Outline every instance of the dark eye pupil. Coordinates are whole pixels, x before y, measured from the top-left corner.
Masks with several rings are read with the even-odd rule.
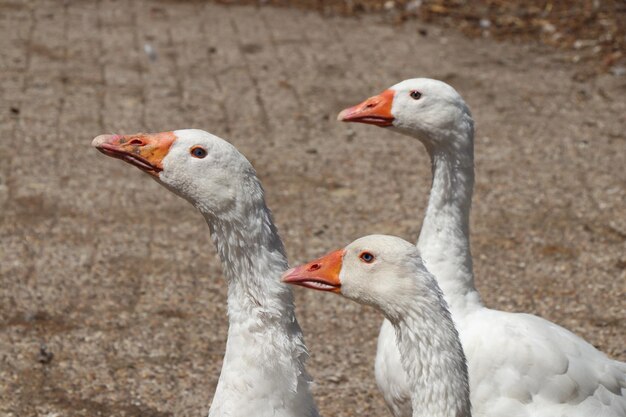
[[[418,91],[414,90],[415,91],[411,91],[410,95],[413,99],[417,100],[417,99],[421,98],[422,94]]]
[[[192,154],[196,157],[200,158],[204,158],[206,156],[206,152],[204,149],[197,147],[199,148],[195,148],[192,150]]]
[[[374,257],[371,253],[365,252],[361,254],[361,259],[366,262],[371,262],[374,258]]]

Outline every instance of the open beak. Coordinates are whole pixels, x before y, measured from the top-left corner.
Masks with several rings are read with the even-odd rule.
[[[345,250],[341,249],[330,253],[316,260],[300,266],[291,269],[285,272],[281,278],[283,282],[308,288],[323,291],[328,291],[338,293],[340,292],[341,283],[339,277],[342,267],[342,262]]]
[[[172,144],[176,139],[175,133],[171,132],[166,132],[151,134],[140,133],[132,135],[102,135],[98,136],[92,141],[92,145],[101,152],[108,156],[125,161],[158,178],[160,173],[163,169],[163,159],[167,155]]]
[[[349,122],[355,122],[375,125],[382,127],[392,126],[394,119],[391,112],[395,91],[389,89],[376,96],[374,96],[355,106],[347,108],[340,112],[338,116],[338,121]]]

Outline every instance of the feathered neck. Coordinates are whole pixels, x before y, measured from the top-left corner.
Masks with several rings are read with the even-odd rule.
[[[308,355],[300,328],[294,313],[293,295],[290,288],[280,282],[280,275],[287,267],[287,260],[282,242],[274,225],[271,214],[264,201],[262,188],[255,177],[253,181],[254,192],[241,192],[227,211],[219,214],[203,212],[211,231],[211,236],[220,257],[228,284],[228,305],[229,327],[226,349],[222,370],[209,416],[279,416],[284,417],[319,416],[309,389],[310,378],[305,369],[305,362]]]
[[[454,129],[437,132],[437,140],[422,140],[430,155],[433,178],[428,205],[417,245],[428,270],[437,277],[438,282],[453,313],[462,310],[466,311],[475,309],[482,305],[479,294],[475,289],[469,235],[469,218],[474,181],[473,140],[473,122],[469,115]]]
[[[407,375],[411,393],[413,417],[471,417],[471,409],[469,390],[469,382],[466,361],[459,337],[441,292],[433,275],[428,274],[429,278],[413,296],[411,302],[392,306],[391,309],[402,309],[387,317],[394,327],[403,368]]]

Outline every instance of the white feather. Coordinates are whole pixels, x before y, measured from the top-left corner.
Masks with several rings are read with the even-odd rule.
[[[626,417],[626,364],[612,360],[585,341],[562,327],[533,315],[509,313],[485,308],[474,285],[469,238],[469,215],[474,178],[473,163],[473,121],[465,102],[453,88],[439,81],[426,79],[407,80],[392,87],[395,92],[392,111],[395,120],[392,128],[422,141],[430,154],[433,168],[433,181],[430,198],[421,233],[417,244],[428,270],[435,275],[449,305],[468,360],[472,403],[475,416],[540,417]],[[376,379],[388,405],[396,417],[411,417],[408,385],[401,366],[392,326],[385,321],[380,332],[376,362]],[[409,92],[416,89],[422,93],[420,100],[411,99]]]
[[[305,369],[305,362],[308,356],[301,330],[295,316],[292,291],[279,281],[282,272],[287,269],[287,260],[282,242],[274,225],[270,211],[265,205],[263,189],[251,164],[234,146],[219,138],[201,130],[180,130],[174,132],[177,138],[164,159],[159,181],[168,188],[189,201],[203,213],[211,231],[211,236],[219,254],[228,283],[228,307],[229,325],[227,345],[220,377],[209,413],[209,417],[318,417],[318,412],[309,389],[310,378]],[[189,152],[195,145],[206,148],[207,154],[203,159],[193,158]]]
[[[459,337],[441,291],[434,276],[427,271],[416,247],[412,244],[398,237],[382,235],[370,235],[358,239],[347,246],[342,252],[340,271],[338,277],[340,294],[359,303],[373,306],[383,314],[391,325],[394,333],[394,344],[400,353],[401,365],[408,385],[409,405],[413,417],[471,417],[471,411],[467,365]],[[285,274],[303,274],[320,280],[329,279],[330,263],[337,262],[334,253],[328,258],[323,257],[313,262],[323,265],[315,269],[309,269],[308,264]],[[371,256],[369,261],[364,261],[362,255],[367,251]]]

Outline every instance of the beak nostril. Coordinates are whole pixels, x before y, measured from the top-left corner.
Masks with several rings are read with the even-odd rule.
[[[132,139],[129,143],[130,145],[143,146],[144,144],[144,142],[142,140],[138,139]]]
[[[315,271],[320,269],[321,267],[322,266],[318,263],[316,263],[312,265],[308,268],[308,271]]]

